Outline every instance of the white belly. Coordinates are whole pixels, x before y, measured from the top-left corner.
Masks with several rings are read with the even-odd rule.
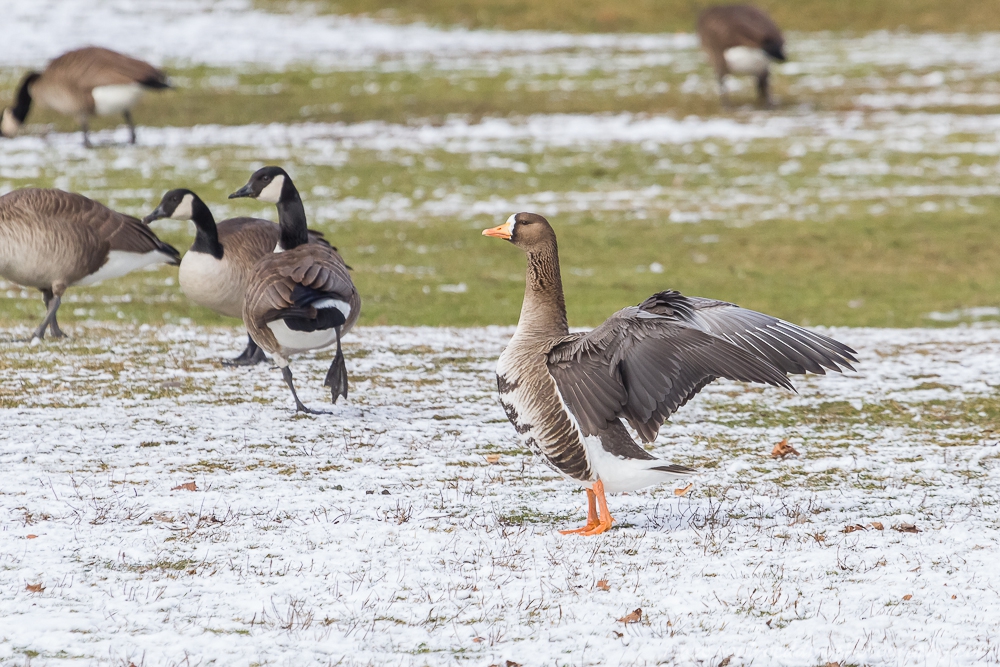
[[[690,475],[652,469],[657,466],[667,466],[671,462],[660,459],[634,459],[617,457],[605,450],[598,436],[584,436],[583,441],[587,449],[592,470],[603,483],[605,490],[610,493],[629,492],[676,479],[686,478]],[[587,484],[588,489],[593,484]]]
[[[95,103],[95,112],[99,115],[119,114],[133,107],[142,95],[144,89],[138,84],[120,84],[95,87],[91,92]]]
[[[226,260],[226,254],[221,261],[208,253],[188,251],[184,256],[179,269],[178,279],[182,290],[187,297],[198,304],[226,316],[241,318],[245,294],[245,287],[242,276],[237,274]]]
[[[123,276],[133,271],[150,265],[167,262],[168,258],[158,251],[153,251],[143,254],[112,250],[109,254],[107,261],[98,271],[83,278],[74,284],[81,285],[92,285],[105,280]]]
[[[335,343],[337,339],[337,334],[335,329],[307,332],[290,330],[283,320],[279,320],[267,324],[284,352],[294,353],[327,347]]]
[[[766,53],[761,49],[742,46],[728,48],[724,53],[725,62],[729,71],[734,74],[760,76],[768,70],[770,60]]]

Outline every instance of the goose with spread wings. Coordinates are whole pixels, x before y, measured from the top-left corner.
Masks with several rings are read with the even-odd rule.
[[[638,305],[621,309],[593,331],[570,334],[568,329],[555,232],[544,217],[530,213],[517,213],[500,226],[482,231],[484,235],[511,241],[527,254],[526,290],[517,329],[497,362],[497,381],[501,405],[526,446],[541,455],[558,472],[585,487],[588,499],[588,519],[585,527],[562,532],[596,536],[612,526],[605,493],[630,491],[692,474],[694,469],[657,459],[635,442],[622,420],[628,423],[645,443],[654,441],[663,422],[708,384],[719,378],[792,388],[787,374],[842,372],[857,362],[854,350],[836,340],[764,314],[719,301],[682,295],[674,291],[659,292]]]

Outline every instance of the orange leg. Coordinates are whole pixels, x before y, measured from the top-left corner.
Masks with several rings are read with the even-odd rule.
[[[575,530],[559,531],[563,534],[578,534],[588,536],[600,534],[610,529],[614,520],[611,516],[607,505],[603,482],[599,480],[587,491],[588,497],[588,522],[584,527]]]
[[[593,529],[600,524],[597,511],[597,498],[594,492],[590,489],[586,489],[588,504],[588,516],[586,525],[578,529],[564,530],[558,531],[562,534],[579,534]]]

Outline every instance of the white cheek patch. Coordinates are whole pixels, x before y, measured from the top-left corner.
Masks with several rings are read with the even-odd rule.
[[[285,179],[283,175],[278,175],[261,191],[257,198],[259,200],[271,203],[278,203],[280,199]]]
[[[169,218],[177,220],[190,220],[193,215],[193,210],[192,206],[193,202],[193,195],[189,193],[184,195],[184,196]]]
[[[516,224],[516,214],[510,215],[505,224],[508,225],[508,233],[512,238],[514,231]]]
[[[2,118],[0,118],[0,134],[6,137],[13,137],[17,135],[21,126],[21,124],[14,116],[12,111],[8,108],[3,110]]]

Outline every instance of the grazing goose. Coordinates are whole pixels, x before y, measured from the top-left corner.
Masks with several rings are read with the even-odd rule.
[[[164,72],[145,62],[105,48],[86,47],[68,52],[51,61],[43,72],[30,72],[24,78],[19,88],[14,106],[4,110],[0,119],[0,136],[15,137],[26,118],[33,101],[78,120],[83,131],[84,145],[90,148],[88,121],[95,115],[122,114],[130,130],[130,144],[136,141],[135,125],[130,111],[146,89],[162,89],[170,87]]]
[[[149,228],[137,219],[117,212],[82,195],[54,189],[25,188],[0,196],[0,276],[24,286],[37,288],[43,293],[47,314],[32,337],[43,339],[47,325],[54,337],[63,337],[56,318],[62,295],[68,287],[75,285],[91,285],[106,279],[118,277],[145,266],[160,263],[179,265],[179,251],[159,240]]]
[[[653,295],[637,306],[622,309],[593,331],[569,334],[560,273],[555,233],[543,216],[520,212],[496,228],[484,230],[484,235],[508,240],[527,254],[526,291],[516,332],[498,360],[496,372],[501,405],[527,447],[543,455],[552,468],[587,488],[588,518],[586,526],[563,533],[600,534],[612,525],[604,493],[630,491],[695,472],[691,469],[655,459],[634,441],[620,419],[625,418],[645,443],[654,441],[664,420],[717,377],[792,388],[786,374],[851,369],[855,351],[837,341],[786,322],[727,303],[666,291]]]
[[[330,388],[333,402],[340,396],[348,397],[348,382],[346,366],[341,347],[341,338],[352,328],[360,313],[361,301],[351,279],[348,268],[336,250],[328,245],[309,242],[306,218],[302,201],[291,179],[283,169],[271,166],[258,169],[243,188],[231,194],[229,198],[248,197],[277,204],[281,236],[272,253],[260,259],[247,282],[243,318],[252,339],[266,352],[271,354],[282,371],[282,376],[292,393],[298,411],[314,414],[326,414],[306,407],[298,398],[287,358],[289,354],[327,347],[336,343],[337,351],[323,385]]]
[[[728,97],[725,86],[725,77],[729,74],[756,76],[760,101],[768,106],[772,104],[769,89],[769,66],[772,59],[783,63],[786,59],[783,49],[784,39],[780,30],[764,11],[750,5],[726,5],[709,7],[700,13],[697,22],[697,33],[716,73],[723,105],[728,106]]]
[[[257,218],[241,217],[224,220],[217,224],[208,206],[191,190],[175,189],[166,193],[155,210],[142,220],[146,224],[165,218],[193,221],[196,229],[195,240],[181,262],[179,272],[180,288],[189,299],[224,316],[242,318],[247,283],[254,268],[261,258],[273,252],[279,240],[281,228],[273,222]],[[222,362],[226,365],[254,365],[266,359],[264,353],[248,334],[247,346],[237,358]],[[320,233],[309,230],[310,243],[327,244]]]

